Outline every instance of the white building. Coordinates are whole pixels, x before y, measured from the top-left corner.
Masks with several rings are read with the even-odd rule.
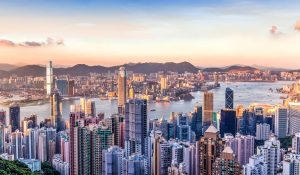
[[[265,175],[269,174],[267,172],[268,167],[266,163],[264,161],[263,155],[255,155],[249,158],[249,163],[244,166],[243,169],[243,175]]]
[[[53,72],[52,61],[49,61],[47,65],[46,66],[46,89],[47,95],[50,95],[53,88],[54,88],[53,85],[54,81]]]
[[[270,139],[265,141],[264,145],[262,146],[257,147],[257,154],[263,156],[263,161],[267,164],[268,170],[268,175],[276,175],[277,173],[277,167],[280,162],[280,141],[273,135],[274,136],[270,136]]]
[[[287,114],[288,116],[287,108],[281,107],[277,107],[275,111],[275,126],[274,131],[275,129],[275,135],[279,136],[277,137],[279,138],[283,138],[287,136],[288,118]]]
[[[147,159],[143,156],[139,154],[134,154],[128,157],[129,158],[124,158],[123,161],[123,174],[126,175],[133,175],[140,174],[147,175],[149,174],[147,168]]]
[[[265,123],[263,124],[257,124],[256,127],[256,140],[267,140],[269,138],[270,134],[270,125]]]
[[[300,173],[300,156],[299,154],[295,154],[289,153],[291,154],[287,154],[284,156],[283,165],[283,175],[299,175]]]
[[[296,154],[300,154],[300,133],[295,133],[295,135],[292,140],[292,149]]]

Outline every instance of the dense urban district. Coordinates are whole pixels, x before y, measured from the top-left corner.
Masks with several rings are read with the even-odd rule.
[[[215,175],[300,175],[300,80],[300,72],[285,70],[265,70],[243,66],[233,66],[225,68],[208,68],[204,69],[193,67],[187,62],[181,63],[156,64],[152,63],[138,64],[130,64],[122,66],[109,68],[78,65],[71,68],[54,68],[50,60],[46,67],[36,66],[27,66],[11,71],[3,71],[0,77],[0,104],[8,107],[8,111],[1,109],[0,114],[0,174],[50,174],[73,175]],[[220,88],[222,82],[267,82],[272,83],[278,81],[286,81],[286,85],[277,89],[270,88],[269,91],[281,94],[282,104],[263,104],[253,101],[248,107],[241,104],[235,104],[235,93],[229,84],[225,91],[223,108],[217,112],[214,107],[214,94],[211,90]],[[191,93],[200,90],[204,97],[202,103],[196,103],[192,112],[172,112],[166,117],[149,118],[149,112],[157,110],[148,108],[149,103],[172,103],[176,101],[190,101],[195,98]],[[31,116],[22,116],[22,107],[28,105],[38,105],[49,103],[50,112],[48,116],[37,116],[33,110]],[[94,98],[110,101],[117,100],[117,109],[110,109],[117,112],[110,116],[95,111],[97,107]],[[78,104],[69,105],[70,111],[69,116],[63,116],[62,109],[62,102],[73,99],[80,99]]]

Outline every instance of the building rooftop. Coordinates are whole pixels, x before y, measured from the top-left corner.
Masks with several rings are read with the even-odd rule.
[[[223,153],[228,153],[233,154],[233,149],[232,151],[231,147],[227,146],[223,151]]]
[[[204,132],[213,133],[217,133],[218,131],[213,125],[209,125],[211,126]]]

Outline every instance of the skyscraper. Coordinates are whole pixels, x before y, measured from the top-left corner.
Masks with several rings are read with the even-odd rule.
[[[90,116],[95,117],[96,115],[96,110],[95,101],[92,101],[91,99],[87,99],[89,100],[86,100],[85,109],[85,114],[86,116]]]
[[[213,93],[209,92],[204,92],[203,107],[203,120],[202,118],[203,134],[209,126],[213,123]]]
[[[69,80],[68,83],[68,95],[70,96],[74,96],[75,94],[75,80]]]
[[[56,128],[58,132],[64,130],[64,122],[62,116],[62,99],[60,94],[59,91],[55,90],[51,93],[50,98],[50,111],[52,126]]]
[[[249,159],[253,154],[254,156],[254,144],[255,140],[254,136],[246,135],[240,135],[238,132],[234,138],[233,135],[229,134],[230,135],[226,134],[224,138],[226,142],[226,145],[230,146],[234,152],[234,153],[236,156],[237,160],[239,163],[242,166],[248,163]]]
[[[202,136],[201,140],[196,143],[197,148],[196,155],[196,174],[205,175],[211,175],[212,173],[213,163],[216,159],[216,158],[220,156],[224,148],[225,142],[219,137],[219,133],[216,128],[212,125],[205,131],[203,138]]]
[[[233,90],[227,87],[225,93],[225,108],[229,109],[233,109],[234,105],[234,94]]]
[[[202,106],[196,105],[195,105],[193,113],[192,112],[191,127],[192,131],[194,131],[196,136],[196,140],[197,142],[200,138],[202,134]]]
[[[20,158],[24,158],[23,155],[24,155],[23,148],[23,133],[21,132],[18,131],[20,130],[14,130],[16,131],[11,134],[12,149],[12,153],[14,156],[14,157],[16,160]]]
[[[264,162],[266,162],[268,168],[267,169],[268,172],[266,173],[269,175],[276,175],[277,173],[277,167],[280,162],[280,154],[281,156],[280,149],[280,142],[274,135],[269,137],[271,138],[265,142],[263,146],[261,146],[257,147],[257,153],[258,155],[262,155],[263,157]]]
[[[298,132],[300,132],[300,102],[296,103],[295,102],[291,102],[289,103],[288,104],[288,110],[289,126],[289,134],[292,135]]]
[[[133,99],[126,103],[125,126],[125,148],[126,156],[130,156],[133,153],[138,153],[142,155],[146,154],[145,153],[145,150],[147,134],[147,102],[146,100],[138,99]]]
[[[287,133],[288,123],[288,118],[287,114],[288,114],[287,108],[281,107],[277,107],[275,110],[275,126],[274,131],[275,129],[275,135],[279,136],[278,137],[278,138],[282,138],[286,137],[286,136],[288,132]]]
[[[252,174],[259,175],[267,175],[268,173],[268,167],[264,159],[263,155],[254,155],[249,159],[249,163],[243,167],[243,175],[254,175]]]
[[[125,129],[125,125],[124,116],[116,114],[116,115],[111,116],[112,124],[112,129],[113,135],[114,145],[116,145],[122,148],[124,148],[124,139]]]
[[[148,175],[149,173],[147,171],[147,162],[145,156],[144,156],[137,154],[133,154],[133,155],[123,159],[123,166],[124,164],[123,170],[123,174],[126,175]]]
[[[120,147],[116,146],[113,146],[103,151],[102,166],[103,164],[102,171],[101,175],[119,175],[123,174],[123,163],[122,163],[124,156],[124,152]]]
[[[17,129],[19,130],[21,129],[20,124],[20,106],[16,103],[14,103],[10,105],[9,110],[9,124],[10,124],[12,128],[12,132],[16,131]]]
[[[222,109],[221,111],[220,128],[220,133],[221,137],[224,137],[224,133],[232,133],[230,134],[235,135],[237,131],[236,126],[236,112],[235,110],[226,108],[227,109]]]
[[[269,138],[270,134],[270,125],[265,123],[263,124],[257,124],[256,127],[256,140],[267,140]]]
[[[118,80],[118,109],[119,113],[124,113],[125,111],[124,112],[125,104],[127,99],[126,96],[127,92],[126,87],[127,89],[126,85],[127,87],[126,83],[127,79],[126,71],[124,67],[120,67],[119,71]]]
[[[235,161],[235,156],[233,150],[232,151],[231,147],[227,146],[222,152],[220,158],[217,158],[213,164],[213,175],[240,175],[241,173],[242,172],[241,167],[238,162]]]
[[[300,133],[296,133],[292,140],[292,149],[296,154],[300,154]]]
[[[0,126],[1,124],[6,126],[6,110],[5,112],[2,108],[0,111]]]
[[[163,94],[164,90],[168,89],[167,88],[167,78],[166,74],[162,74],[160,77],[160,84],[161,90],[161,94]]]
[[[60,92],[61,96],[68,96],[68,91],[69,89],[68,84],[68,80],[62,79],[58,79],[54,82],[56,82],[55,85],[56,89]]]
[[[52,61],[49,61],[47,65],[46,66],[46,89],[47,95],[50,95],[52,91],[54,82],[53,72]]]

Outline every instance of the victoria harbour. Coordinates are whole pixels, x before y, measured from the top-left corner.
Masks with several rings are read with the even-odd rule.
[[[252,103],[273,104],[271,105],[282,104],[281,94],[275,90],[281,88],[285,85],[289,85],[293,82],[287,81],[278,81],[276,82],[237,82],[221,83],[221,87],[216,89],[211,90],[215,94],[214,104],[215,110],[218,111],[224,107],[225,88],[228,87],[232,88],[235,92],[234,100],[236,105],[241,103],[245,107]],[[163,117],[168,118],[171,112],[180,112],[187,113],[192,111],[194,107],[197,103],[202,104],[203,102],[203,92],[198,91],[191,93],[195,98],[190,101],[183,101],[183,100],[164,103],[165,102],[149,102],[148,109],[148,114],[150,119]],[[45,103],[41,105],[36,104],[32,104],[26,105],[21,107],[21,118],[27,117],[33,114],[37,114],[39,122],[40,121],[44,120],[45,117],[49,117],[50,115],[49,103]],[[113,114],[117,113],[117,100],[102,100],[98,98],[93,98],[96,104],[96,113],[105,113],[105,117],[108,117]],[[70,111],[70,106],[76,104],[80,104],[79,99],[74,100],[64,100],[62,103],[62,113],[64,118],[68,118]],[[0,109],[8,110],[8,107],[6,106],[0,105]],[[156,111],[151,111],[153,109]]]

